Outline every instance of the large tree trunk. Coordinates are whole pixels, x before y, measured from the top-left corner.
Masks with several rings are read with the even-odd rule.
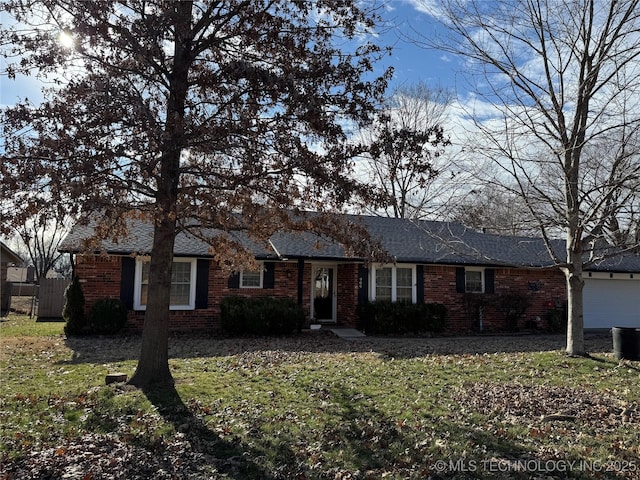
[[[173,383],[168,363],[168,345],[171,281],[171,277],[178,211],[178,197],[180,178],[180,159],[184,143],[184,117],[186,100],[188,89],[188,74],[192,53],[189,49],[191,44],[192,2],[184,1],[174,3],[175,14],[174,21],[175,35],[173,69],[170,76],[170,86],[160,168],[160,175],[156,197],[156,207],[153,243],[149,276],[149,287],[143,332],[142,346],[138,365],[130,383],[139,387],[164,385]]]
[[[583,289],[584,285],[583,274],[583,255],[584,251],[583,228],[581,224],[580,198],[579,185],[580,155],[585,138],[583,129],[576,136],[577,140],[569,141],[566,148],[567,152],[565,158],[565,193],[567,229],[566,234],[566,251],[567,265],[564,271],[566,277],[568,308],[567,337],[566,354],[585,356],[583,322]],[[582,118],[587,115],[588,103],[584,103],[582,112],[576,116]]]
[[[147,303],[145,315],[140,356],[136,370],[129,383],[139,387],[146,387],[151,385],[172,384],[173,380],[168,363],[168,332],[173,250],[175,235],[175,219],[168,218],[164,218],[156,221],[154,228],[154,238],[151,256]]]

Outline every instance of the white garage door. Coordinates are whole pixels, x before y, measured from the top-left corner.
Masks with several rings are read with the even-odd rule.
[[[600,279],[586,278],[584,292],[584,328],[634,327],[640,328],[640,280],[636,279],[631,280],[611,279]]]

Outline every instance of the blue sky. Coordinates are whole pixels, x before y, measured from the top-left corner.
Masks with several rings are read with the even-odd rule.
[[[390,65],[394,67],[394,77],[390,86],[392,89],[405,83],[412,83],[422,81],[433,87],[440,86],[456,90],[456,67],[458,60],[447,57],[441,52],[426,49],[415,44],[408,38],[420,35],[431,36],[438,30],[437,22],[419,8],[420,0],[386,0],[381,11],[385,21],[390,25],[377,40],[378,44],[394,46],[392,55],[377,66],[377,73],[382,72],[385,67]],[[0,106],[12,105],[17,99],[26,97],[37,102],[42,96],[38,93],[43,84],[37,79],[32,77],[22,77],[13,82],[4,76],[0,76]],[[4,61],[0,60],[0,67]]]
[[[419,39],[423,36],[429,38],[438,33],[442,34],[442,27],[430,16],[425,12],[421,5],[428,3],[423,0],[390,0],[385,3],[384,20],[394,27],[378,39],[380,44],[394,46],[392,56],[384,63],[394,67],[395,72],[392,86],[422,81],[431,86],[439,86],[456,89],[456,72],[458,60],[438,51],[429,49],[416,44],[412,39]]]

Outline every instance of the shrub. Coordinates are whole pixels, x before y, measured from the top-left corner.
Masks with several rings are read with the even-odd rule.
[[[399,333],[399,327],[397,315],[395,311],[394,304],[390,301],[375,301],[362,304],[358,306],[358,315],[360,319],[361,327],[367,334],[380,334]]]
[[[524,295],[516,293],[500,296],[500,306],[505,315],[505,326],[507,330],[514,331],[518,329],[518,320],[523,317],[530,305],[529,299]]]
[[[96,301],[90,310],[87,321],[89,333],[96,334],[114,334],[120,331],[125,326],[127,319],[127,309],[121,300],[114,298],[104,298]]]
[[[79,335],[87,333],[87,326],[86,319],[84,314],[85,300],[82,287],[78,277],[74,276],[71,282],[66,289],[64,295],[65,301],[62,313],[63,318],[66,323],[64,329],[65,335]]]
[[[447,315],[447,310],[446,306],[440,303],[428,303],[424,305],[426,319],[427,318],[426,329],[427,331],[439,333],[445,330]]]
[[[222,328],[227,332],[234,335],[273,335],[288,334],[301,327],[304,317],[302,308],[290,298],[259,297],[255,298],[239,297],[225,297],[221,303],[221,320]]]
[[[359,305],[358,313],[361,323],[361,327],[369,334],[404,334],[409,333],[420,334],[430,332],[440,332],[444,330],[447,313],[445,305],[435,303],[423,304],[411,304],[402,302],[380,301],[376,301]]]
[[[568,317],[568,313],[566,305],[564,306],[560,305],[550,309],[547,313],[547,320],[549,331],[552,333],[566,333],[567,329]]]

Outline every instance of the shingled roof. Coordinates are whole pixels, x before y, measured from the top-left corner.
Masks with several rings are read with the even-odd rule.
[[[370,216],[347,215],[350,221],[365,227],[372,239],[379,241],[388,255],[397,262],[435,264],[494,266],[517,266],[531,268],[541,268],[555,266],[542,238],[498,235],[479,232],[457,223],[426,221]],[[235,232],[229,235],[259,259],[296,258],[343,261],[363,261],[367,259],[348,256],[344,247],[331,238],[308,232],[280,232],[273,235],[268,244],[257,243],[241,232]],[[129,222],[129,235],[116,241],[103,241],[100,249],[111,254],[149,254],[152,244],[152,224],[137,220]],[[211,257],[211,249],[208,243],[184,231],[177,236],[174,249],[175,256],[188,256]],[[592,266],[589,270],[600,271],[640,272],[640,255],[629,254],[610,258]],[[81,251],[82,240],[91,236],[94,230],[89,226],[76,226],[61,244],[60,251],[77,252]],[[558,240],[553,243],[554,251],[562,257],[565,242]],[[206,236],[214,237],[216,232],[211,230]]]

